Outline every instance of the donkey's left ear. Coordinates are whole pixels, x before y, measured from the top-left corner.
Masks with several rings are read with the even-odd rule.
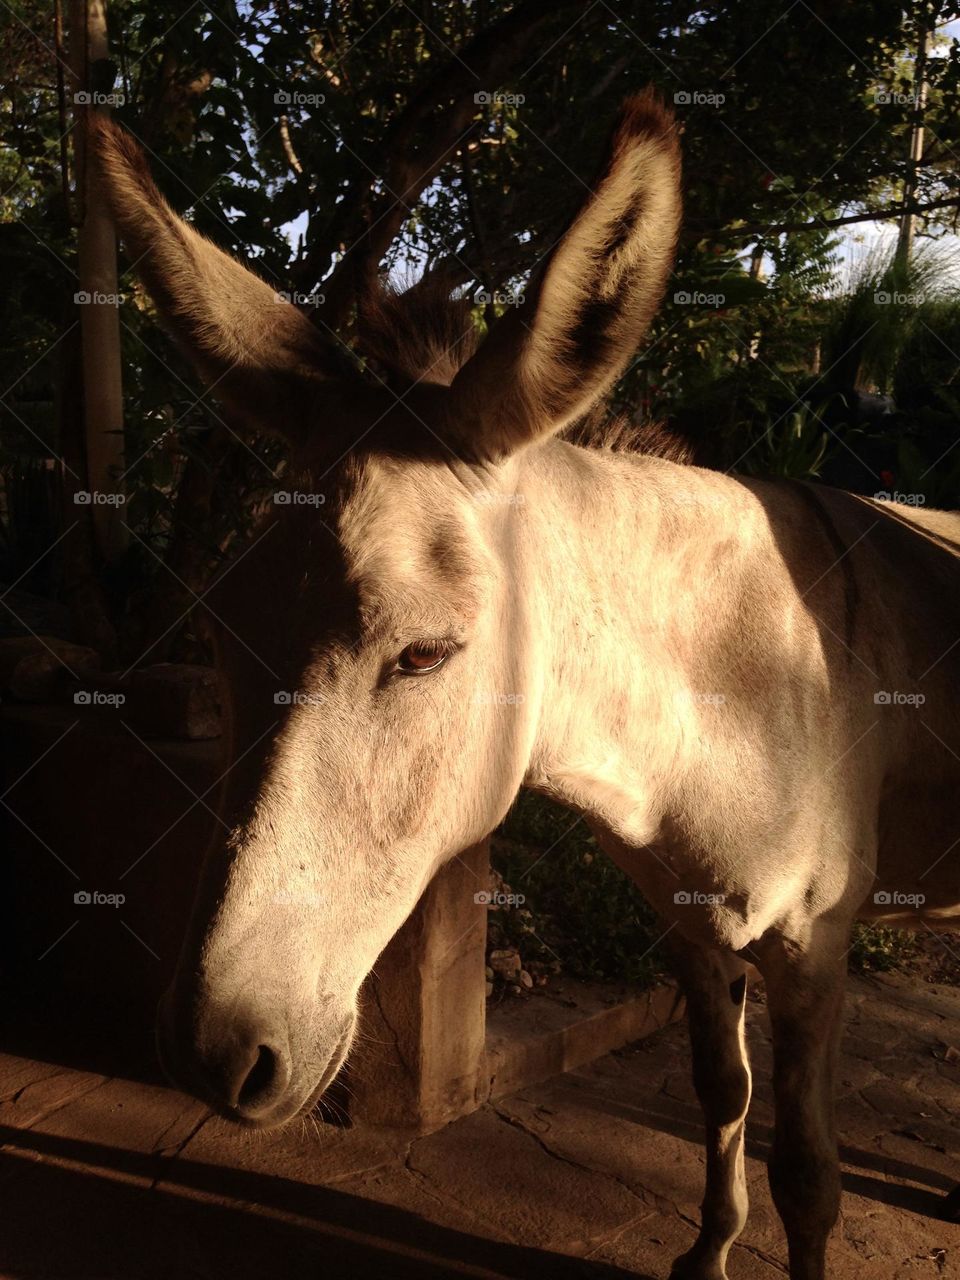
[[[607,160],[586,201],[550,255],[523,306],[498,323],[485,343],[457,375],[450,389],[447,431],[451,444],[466,456],[497,459],[582,417],[623,372],[658,308],[673,261],[680,216],[679,150],[673,113],[649,90],[626,101],[611,140]]]
[[[168,328],[216,397],[250,428],[273,431],[299,443],[324,400],[343,386],[343,368],[334,351],[299,310],[246,267],[206,239],[172,210],[153,183],[142,149],[129,134],[98,113],[90,111],[87,123],[90,146],[109,208],[137,273],[142,277]]]

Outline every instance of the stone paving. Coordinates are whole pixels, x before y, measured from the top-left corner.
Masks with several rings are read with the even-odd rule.
[[[636,1277],[666,1280],[671,1259],[694,1238],[703,1161],[684,1029],[674,1026],[592,1065],[505,1098],[431,1136],[412,1140],[308,1122],[274,1133],[239,1132],[166,1087],[19,1056],[0,1054],[0,1276],[52,1280],[242,1280],[248,1277],[403,1280],[407,1277]],[[937,1219],[941,1197],[960,1179],[960,990],[891,977],[851,980],[840,1105],[845,1190],[842,1217],[829,1247],[830,1280],[921,1280],[960,1276],[960,1227]],[[770,1138],[770,1051],[761,994],[748,1007],[756,1089],[749,1130],[748,1171],[753,1205],[747,1230],[731,1255],[730,1280],[763,1280],[784,1275],[785,1245],[769,1196],[763,1162]]]

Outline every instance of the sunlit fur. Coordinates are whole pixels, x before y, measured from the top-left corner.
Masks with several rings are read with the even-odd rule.
[[[677,151],[670,116],[649,95],[628,103],[595,190],[533,284],[528,302],[475,350],[463,337],[451,362],[431,329],[418,359],[410,338],[376,343],[372,331],[401,319],[395,300],[367,307],[370,351],[406,385],[401,401],[370,378],[347,381],[328,352],[306,373],[300,357],[318,340],[304,317],[262,303],[262,287],[160,207],[130,146],[101,129],[101,149],[116,217],[181,341],[232,408],[263,369],[274,401],[262,420],[293,443],[283,488],[324,494],[322,506],[278,506],[208,597],[230,703],[230,765],[221,810],[230,834],[210,849],[176,980],[164,1007],[161,1046],[175,1077],[230,1115],[264,1127],[293,1116],[325,1087],[348,1051],[360,985],[440,864],[493,829],[524,784],[577,810],[662,915],[689,998],[696,1081],[707,1124],[707,1187],[701,1236],[673,1273],[688,1280],[718,1280],[746,1212],[742,1127],[751,1089],[743,1042],[744,964],[753,959],[765,977],[774,1038],[777,1124],[770,1179],[787,1232],[793,1280],[823,1280],[825,1242],[838,1208],[833,1069],[850,926],[858,913],[933,924],[957,917],[960,760],[954,697],[960,670],[960,516],[915,513],[820,487],[741,480],[636,452],[580,447],[557,434],[593,406],[634,353],[666,281],[679,207]],[[421,678],[395,672],[401,650],[418,639],[446,639],[456,651],[439,670]],[[925,898],[916,912],[873,902],[877,889]],[[925,694],[923,707],[877,703],[881,691]],[[256,332],[235,312],[259,295]],[[303,382],[315,389],[314,417],[304,417]],[[290,359],[290,401],[275,390]]]

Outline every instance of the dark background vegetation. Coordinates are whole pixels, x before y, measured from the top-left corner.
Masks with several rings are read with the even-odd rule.
[[[520,288],[580,202],[621,99],[650,82],[676,105],[683,132],[685,221],[674,278],[654,329],[612,397],[611,407],[664,422],[691,439],[709,464],[745,473],[822,479],[867,493],[899,488],[933,505],[959,506],[960,302],[950,254],[960,201],[957,43],[942,31],[956,9],[943,3],[780,1],[586,3],[484,0],[239,5],[118,0],[110,5],[111,61],[91,69],[99,87],[123,96],[115,114],[147,147],[156,179],[173,205],[218,243],[250,260],[279,289],[303,295],[316,324],[353,342],[355,289],[380,274],[399,281],[437,274],[472,297]],[[55,4],[13,1],[4,25],[0,73],[4,147],[0,157],[0,357],[0,588],[14,586],[17,616],[0,617],[5,635],[28,624],[103,645],[118,662],[205,657],[190,603],[248,527],[282,460],[274,444],[241,440],[155,323],[154,309],[130,273],[120,281],[128,547],[117,559],[100,558],[87,513],[69,505],[63,458],[84,466],[77,421],[80,327],[75,295],[79,203],[73,187],[73,136],[81,116],[59,61]],[[535,930],[544,957],[583,937],[565,963],[587,976],[648,976],[646,909],[568,817],[526,800],[501,834],[499,857],[508,880],[526,879],[534,923],[501,921],[501,933]],[[838,255],[840,229],[900,209],[906,191],[921,215],[910,260],[873,254],[852,278]],[[923,155],[911,168],[908,139],[917,120],[915,55],[921,26],[930,31]],[[477,325],[494,323],[500,303],[476,302]]]

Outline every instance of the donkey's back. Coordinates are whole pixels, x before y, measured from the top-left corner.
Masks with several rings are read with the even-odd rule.
[[[918,509],[820,489],[816,495],[835,524],[849,559],[847,610],[851,659],[860,669],[861,683],[877,678],[873,696],[874,732],[881,736],[885,765],[877,818],[877,878],[860,914],[889,923],[917,926],[960,920],[960,816],[956,807],[960,788],[960,740],[958,736],[957,692],[960,687],[960,513]]]

